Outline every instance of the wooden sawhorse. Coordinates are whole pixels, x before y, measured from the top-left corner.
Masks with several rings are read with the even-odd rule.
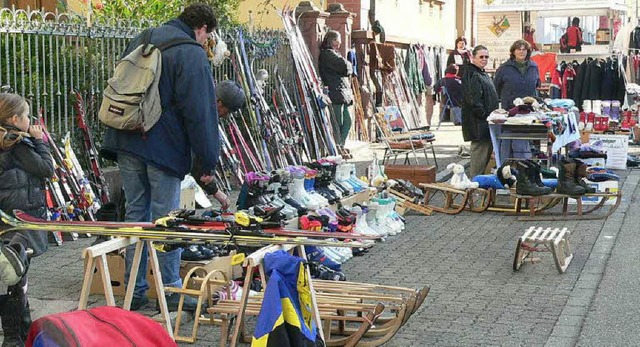
[[[141,258],[143,246],[147,244],[148,253],[154,275],[157,296],[162,317],[162,323],[171,337],[174,338],[168,309],[165,297],[164,287],[162,283],[161,274],[158,262],[157,254],[152,241],[131,237],[120,237],[86,248],[83,253],[84,263],[84,279],[78,306],[79,310],[86,309],[90,290],[92,283],[94,272],[97,266],[100,272],[106,300],[108,306],[116,306],[111,284],[111,280],[107,260],[107,253],[125,248],[130,245],[135,244],[136,246],[134,257],[125,297],[123,309],[130,310],[137,275]]]

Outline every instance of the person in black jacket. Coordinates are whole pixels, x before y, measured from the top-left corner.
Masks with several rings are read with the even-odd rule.
[[[473,49],[471,63],[466,67],[463,79],[462,126],[464,141],[471,141],[470,153],[471,151],[470,177],[483,174],[493,151],[487,119],[491,112],[497,109],[499,106],[498,96],[491,78],[487,74],[484,69],[488,62],[489,54],[488,50],[485,46],[479,45]]]
[[[445,77],[437,81],[433,88],[436,93],[443,93],[442,98],[444,104],[450,106],[453,114],[454,124],[459,126],[461,123],[461,105],[463,96],[461,79],[457,76],[458,68],[456,64],[450,64],[445,71]]]
[[[0,209],[10,215],[14,209],[20,209],[35,217],[46,218],[44,186],[44,180],[53,177],[54,166],[48,146],[43,142],[43,133],[41,125],[30,125],[30,106],[24,98],[16,94],[0,93]],[[21,231],[3,235],[3,243],[0,258],[0,316],[4,333],[3,346],[23,346],[31,321],[26,291],[28,262],[25,249],[33,250],[32,256],[38,256],[45,252],[48,246],[46,231]]]
[[[464,71],[464,66],[470,63],[471,59],[471,53],[467,47],[467,39],[461,36],[455,40],[455,44],[456,48],[450,52],[449,56],[447,60],[447,66],[454,64],[458,67],[458,71],[457,75],[462,78]]]
[[[329,97],[332,103],[333,111],[335,117],[340,131],[338,142],[343,147],[351,127],[351,118],[349,110],[349,106],[353,103],[353,96],[349,77],[353,72],[351,63],[341,56],[337,50],[341,44],[341,39],[340,34],[336,31],[331,30],[326,33],[321,45],[321,51],[319,55],[319,73],[324,85],[329,89]]]

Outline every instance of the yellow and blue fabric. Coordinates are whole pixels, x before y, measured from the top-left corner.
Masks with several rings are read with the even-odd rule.
[[[279,347],[286,346],[305,347],[309,346],[320,347],[325,345],[318,332],[316,323],[313,319],[313,312],[311,303],[310,280],[306,274],[302,259],[283,251],[278,251],[266,255],[264,259],[265,269],[268,279],[261,310],[258,316],[251,347]]]

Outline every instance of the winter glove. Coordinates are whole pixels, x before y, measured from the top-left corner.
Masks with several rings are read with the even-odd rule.
[[[8,286],[16,285],[26,273],[28,268],[29,260],[28,262],[27,254],[23,246],[18,243],[6,245],[1,245],[0,256],[0,282]]]

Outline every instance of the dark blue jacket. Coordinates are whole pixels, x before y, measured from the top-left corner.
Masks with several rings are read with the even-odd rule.
[[[510,59],[499,67],[494,77],[494,82],[495,88],[500,98],[502,108],[508,110],[513,107],[513,100],[518,97],[522,98],[528,96],[538,96],[536,88],[540,85],[540,81],[538,65],[533,61],[529,60],[527,68],[524,75],[519,71],[514,60]]]
[[[133,155],[148,164],[181,179],[189,172],[192,160],[191,153],[201,159],[203,172],[208,173],[214,170],[217,164],[220,150],[215,90],[211,68],[204,49],[194,44],[181,44],[162,51],[162,71],[159,83],[159,93],[162,105],[162,114],[158,122],[144,135],[138,132],[124,131],[108,128],[103,141],[102,153],[107,159],[117,160],[117,153],[124,152]],[[153,30],[150,42],[157,45],[164,42],[180,38],[195,38],[194,30],[180,20],[176,18]],[[123,56],[127,54],[140,44],[142,36],[138,35],[128,46]]]

